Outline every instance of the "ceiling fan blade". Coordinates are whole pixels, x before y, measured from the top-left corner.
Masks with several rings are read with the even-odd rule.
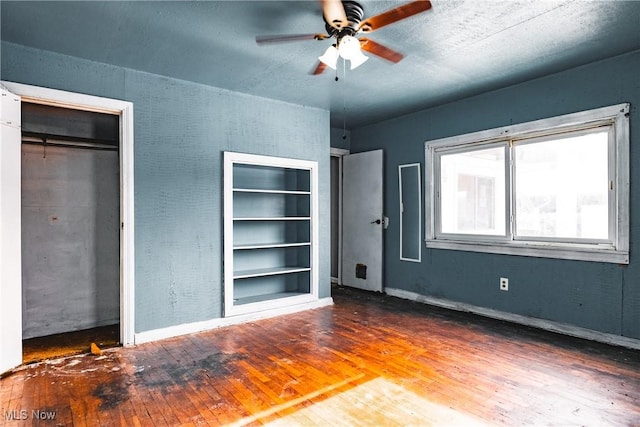
[[[358,30],[366,33],[371,32],[398,21],[425,11],[431,8],[431,3],[427,0],[420,0],[418,1],[414,1],[390,10],[378,15],[368,18],[360,23]]]
[[[327,65],[322,62],[321,63],[319,60],[317,65],[311,73],[313,75],[318,75],[324,72],[327,67]]]
[[[328,24],[334,28],[338,29],[342,29],[348,25],[348,21],[343,4],[340,0],[320,0],[322,5],[323,12],[323,16],[325,20]]]
[[[296,41],[307,40],[323,40],[331,36],[324,34],[292,34],[290,35],[281,35],[259,36],[256,37],[256,43],[260,45],[263,44],[276,43]]]
[[[391,62],[396,63],[403,59],[404,55],[396,51],[367,38],[361,38],[359,39],[361,46],[361,48],[366,51],[378,56]]]

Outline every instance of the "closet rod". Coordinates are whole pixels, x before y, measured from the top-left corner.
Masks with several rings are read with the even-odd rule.
[[[69,139],[70,140],[60,139],[60,137],[51,138],[44,136],[34,136],[22,135],[22,143],[32,145],[41,145],[59,147],[63,147],[84,149],[108,151],[118,151],[118,147],[113,145],[100,143],[89,140]]]

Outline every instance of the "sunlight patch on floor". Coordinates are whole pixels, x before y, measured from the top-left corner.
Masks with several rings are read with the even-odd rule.
[[[390,425],[419,426],[444,426],[451,427],[458,426],[463,427],[486,426],[489,425],[471,416],[459,412],[454,409],[432,402],[412,392],[397,384],[383,378],[377,378],[321,401],[304,407],[294,413],[267,424],[269,427],[286,426],[332,425],[347,426],[386,426]]]

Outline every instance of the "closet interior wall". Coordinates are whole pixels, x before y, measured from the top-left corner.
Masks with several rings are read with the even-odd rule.
[[[119,154],[119,116],[68,109],[22,102],[22,203],[23,335],[24,339],[115,324],[119,323],[120,301],[119,235],[120,209]]]

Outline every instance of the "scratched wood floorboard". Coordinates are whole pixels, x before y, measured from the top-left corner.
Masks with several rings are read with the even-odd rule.
[[[81,355],[23,366],[0,381],[0,425],[128,426],[305,425],[379,425],[508,426],[533,425],[640,426],[640,352],[573,338],[531,328],[346,288],[333,288],[334,306],[136,346],[106,350],[101,356]],[[55,413],[55,421],[41,421],[33,418],[33,412]]]

